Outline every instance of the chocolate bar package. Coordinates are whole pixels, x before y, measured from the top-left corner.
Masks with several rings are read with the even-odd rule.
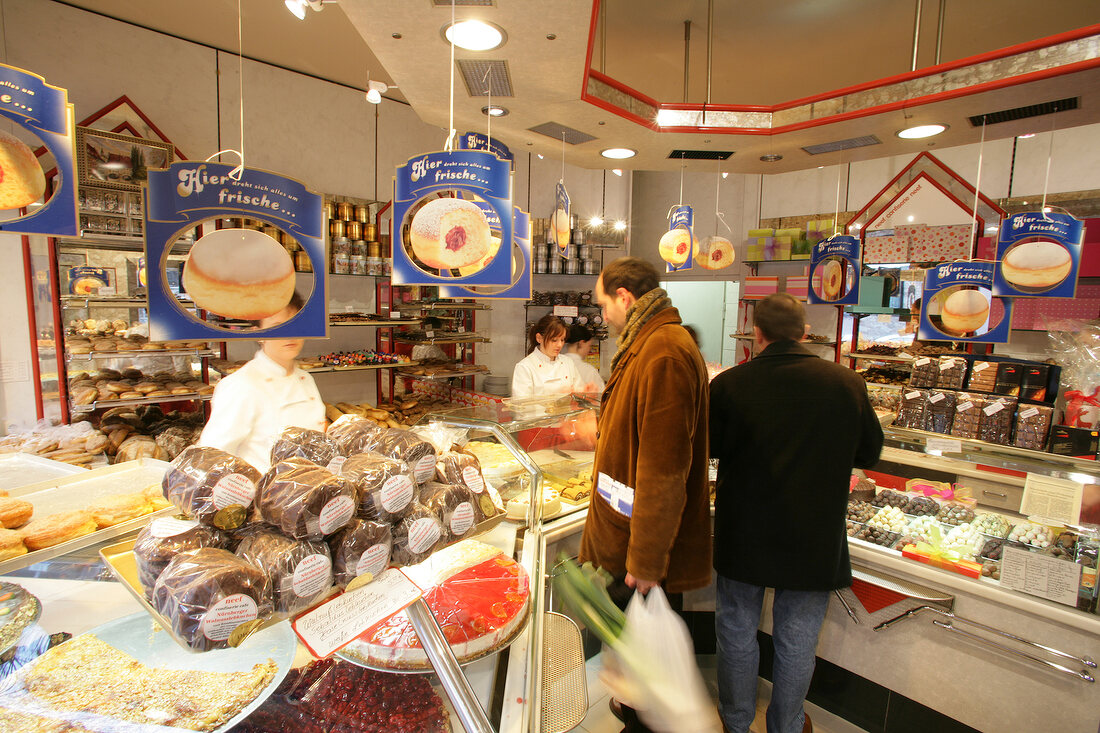
[[[1047,387],[1051,369],[1046,365],[1026,365],[1023,372],[1020,394],[1020,398],[1041,402],[1047,401]]]
[[[923,429],[923,422],[924,408],[927,398],[925,390],[911,390],[907,389],[903,391],[895,424],[899,427],[915,429]]]
[[[989,393],[993,391],[996,385],[998,366],[997,362],[983,361],[975,361],[972,366],[967,387],[969,391]]]
[[[1004,396],[988,398],[985,406],[981,411],[978,437],[983,441],[1005,445],[1011,445],[1012,431],[1017,403],[1015,398]]]
[[[1048,434],[1053,414],[1053,409],[1047,406],[1027,405],[1021,405],[1018,410],[1016,418],[1014,444],[1017,447],[1035,450],[1041,450],[1045,448]]]
[[[1084,428],[1056,425],[1051,430],[1050,448],[1049,452],[1060,455],[1073,456],[1095,460],[1100,449],[1100,431]]]
[[[986,404],[984,398],[970,393],[958,393],[956,397],[955,413],[951,429],[951,435],[963,438],[976,439],[979,433],[982,411]]]
[[[959,357],[941,356],[937,362],[936,388],[941,389],[962,389],[965,382],[967,363],[965,359]]]
[[[944,434],[949,433],[953,423],[956,401],[956,393],[952,391],[929,390],[927,396],[923,411],[923,430]]]
[[[995,394],[1010,396],[1019,396],[1023,372],[1023,366],[1019,364],[1006,362],[999,365],[996,384],[994,390]]]
[[[936,360],[928,357],[919,357],[913,361],[910,379],[909,386],[920,388],[931,388],[935,387],[938,374],[938,364]]]

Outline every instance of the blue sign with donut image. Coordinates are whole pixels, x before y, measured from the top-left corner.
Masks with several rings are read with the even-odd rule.
[[[326,261],[322,225],[322,197],[295,180],[267,171],[212,162],[189,161],[172,164],[166,171],[151,171],[144,192],[144,218],[151,341],[175,341],[274,338],[282,339],[327,337]],[[178,288],[168,277],[183,264]]]
[[[955,262],[938,265],[926,271],[917,338],[924,340],[980,342],[985,343],[1007,343],[1009,339],[1012,303],[1011,298],[995,297],[992,291],[995,265],[991,262]]]
[[[845,305],[858,304],[861,263],[861,249],[859,240],[855,237],[846,235],[835,235],[812,246],[810,267],[808,302],[812,304]]]
[[[1024,212],[1007,217],[1001,224],[997,248],[997,264],[993,287],[994,294],[1009,297],[1048,297],[1071,298],[1075,297],[1084,231],[1083,222],[1068,213],[1048,212]]]
[[[474,150],[459,150],[428,153],[414,157],[397,169],[394,182],[392,283],[404,285],[439,285],[468,287],[472,285],[507,286],[512,283],[512,261],[510,244],[513,240],[513,215],[510,164],[492,153]]]
[[[28,234],[63,235],[75,236],[78,232],[77,193],[74,150],[74,107],[68,103],[66,90],[46,83],[43,77],[15,67],[0,64],[0,115],[14,122],[24,134],[16,136],[0,130],[0,219],[0,231]],[[52,158],[54,170],[50,172],[55,185],[48,194],[43,162]]]
[[[686,271],[692,269],[694,249],[693,228],[693,208],[685,205],[678,205],[671,209],[669,215],[669,230],[663,234],[658,244],[659,257],[666,262],[666,272]]]
[[[440,287],[440,297],[464,299],[470,298],[481,299],[516,299],[529,300],[532,295],[532,252],[530,234],[530,216],[516,207],[513,218],[514,232],[512,254],[512,282],[506,287],[498,286]]]

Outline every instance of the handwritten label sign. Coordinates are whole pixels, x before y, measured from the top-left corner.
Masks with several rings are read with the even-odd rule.
[[[1076,604],[1082,566],[1072,562],[1019,549],[1005,546],[1002,558],[1001,583],[1012,589],[1071,606]]]
[[[952,453],[957,453],[961,452],[961,441],[953,439],[935,438],[928,438],[926,442],[926,449],[929,451],[939,451],[943,454]]]
[[[578,306],[557,305],[553,307],[553,315],[559,317],[574,317],[578,316],[579,310]]]
[[[294,631],[314,656],[324,659],[348,644],[373,625],[402,610],[421,597],[421,590],[398,569],[389,569],[368,585],[341,595],[298,617],[292,624]]]

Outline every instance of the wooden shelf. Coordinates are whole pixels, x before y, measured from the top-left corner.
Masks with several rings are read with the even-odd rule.
[[[843,356],[846,358],[861,360],[869,360],[893,362],[906,363],[912,363],[913,357],[889,356],[854,352]]]
[[[405,367],[415,365],[420,362],[399,362],[388,364],[356,365],[340,366],[324,366],[304,369],[303,371],[315,374],[320,373],[341,372],[354,371],[377,370]]]
[[[118,407],[186,401],[207,401],[212,398],[212,394],[188,393],[190,394],[149,397],[138,399],[125,399],[98,401],[84,405],[72,405],[71,413],[84,413],[102,409]]]

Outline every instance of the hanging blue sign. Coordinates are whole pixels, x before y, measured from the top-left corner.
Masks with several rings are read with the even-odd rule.
[[[327,336],[326,258],[322,227],[322,197],[295,180],[263,170],[244,168],[239,180],[230,177],[233,165],[193,161],[176,163],[162,171],[149,170],[144,210],[150,327],[152,341],[202,340],[238,338],[322,338]],[[276,239],[255,229],[233,228],[213,229],[212,222],[228,218],[256,219],[281,231],[281,237],[295,240],[307,256],[313,274],[300,283],[289,251]],[[179,297],[169,285],[170,260],[185,257]],[[295,292],[305,304],[293,315],[288,309]],[[203,230],[212,230],[195,240],[193,233],[204,222]]]
[[[486,150],[494,154],[498,157],[509,162],[514,162],[514,157],[509,148],[499,141],[491,139],[487,136],[483,134],[475,132],[466,132],[458,138],[459,142],[459,149],[468,150]]]
[[[39,140],[53,157],[58,173],[58,184],[43,205],[35,206],[45,195],[46,179],[40,163],[30,146],[14,136],[0,130],[0,157],[4,162],[0,177],[0,216],[16,216],[0,223],[0,231],[36,234],[75,236],[78,232],[77,197],[73,141],[74,119],[73,105],[68,103],[66,90],[46,83],[42,77],[18,68],[0,64],[0,115],[9,119]],[[33,207],[26,216],[19,216],[19,209]]]
[[[858,304],[861,263],[860,242],[856,237],[845,235],[835,235],[814,245],[811,251],[809,304]]]
[[[558,253],[564,256],[564,252],[571,240],[571,222],[570,207],[571,203],[569,195],[564,184],[560,179],[555,188],[555,208],[550,217],[550,227],[552,239],[552,243],[557,243]]]
[[[393,283],[407,285],[508,285],[511,281],[510,248],[500,246],[513,240],[510,165],[491,153],[468,150],[429,153],[411,159],[396,171],[394,188],[393,241]]]
[[[990,343],[1005,343],[1009,340],[1012,300],[992,295],[994,262],[958,262],[939,265],[926,271],[921,307],[918,337],[923,340],[945,340]]]
[[[693,211],[691,207],[682,205],[674,207],[670,213],[669,231],[661,237],[658,247],[660,257],[667,263],[666,272],[686,271],[691,269],[694,248],[693,235]]]
[[[515,207],[513,216],[514,228],[514,235],[512,253],[512,283],[505,288],[490,286],[472,286],[468,288],[447,286],[439,287],[440,297],[446,298],[504,299],[516,299],[529,300],[532,296],[532,250],[530,236],[530,217],[527,213]]]
[[[1001,224],[997,248],[997,264],[993,288],[993,294],[1010,297],[1054,297],[1071,298],[1075,296],[1084,232],[1083,222],[1066,213],[1024,212],[1007,217]]]

